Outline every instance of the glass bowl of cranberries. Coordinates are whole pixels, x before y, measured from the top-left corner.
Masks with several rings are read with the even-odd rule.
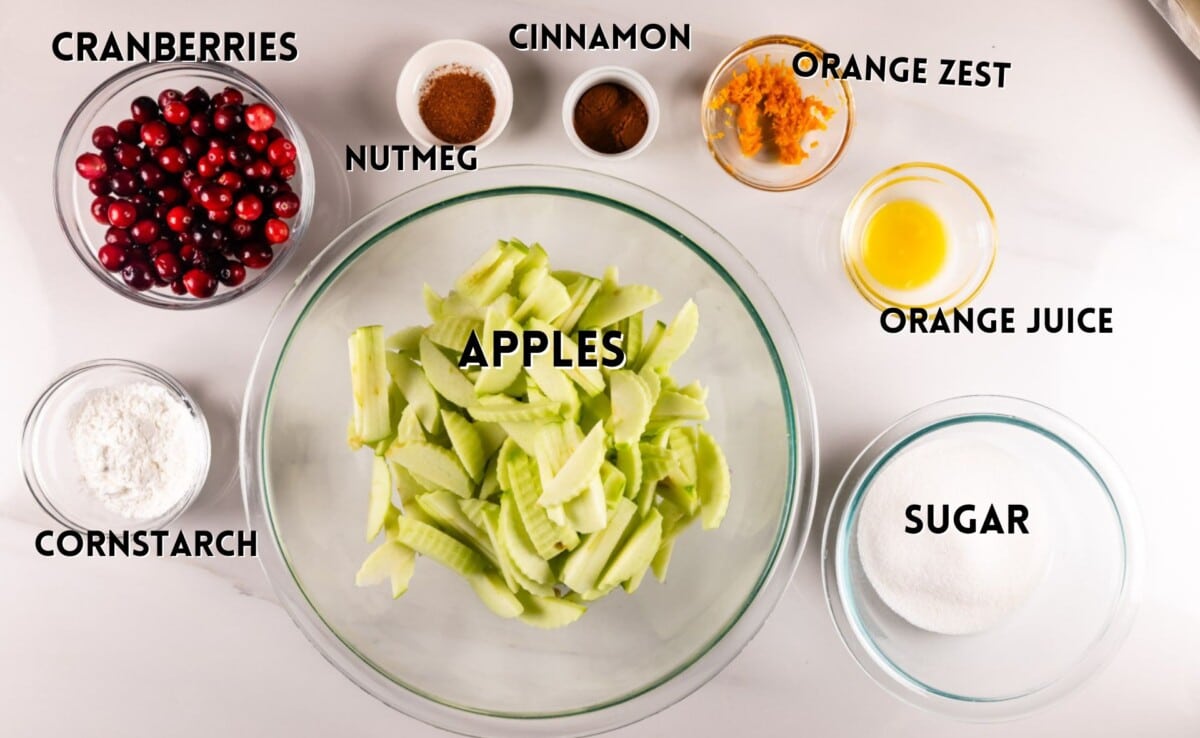
[[[228,66],[214,63],[148,63],[129,68],[108,79],[85,99],[67,124],[56,155],[54,192],[60,224],[82,262],[108,287],[140,303],[170,309],[200,308],[227,302],[259,285],[281,269],[303,238],[313,206],[313,166],[302,132],[275,97],[252,78]]]

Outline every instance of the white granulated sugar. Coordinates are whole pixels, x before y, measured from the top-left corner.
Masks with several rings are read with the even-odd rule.
[[[201,460],[202,442],[193,418],[186,406],[164,388],[144,381],[96,390],[86,394],[77,407],[70,431],[76,458],[85,487],[112,512],[131,519],[150,519],[166,513],[188,493],[195,480]]]
[[[957,635],[981,632],[999,624],[1029,598],[1044,576],[1048,560],[1050,527],[1041,490],[1021,459],[981,438],[932,438],[901,452],[880,470],[865,493],[857,525],[857,544],[862,567],[875,591],[889,608],[913,625],[932,632]],[[908,506],[921,504],[921,519],[928,525],[927,505],[949,504],[951,513],[962,504],[975,504],[976,526],[981,526],[989,505],[995,505],[1006,532],[960,533],[953,527],[941,534],[904,532],[913,523],[905,516]],[[1028,508],[1027,534],[1008,534],[1008,505],[1021,504]]]

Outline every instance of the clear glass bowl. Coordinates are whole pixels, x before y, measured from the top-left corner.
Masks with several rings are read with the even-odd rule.
[[[1009,397],[970,396],[935,403],[906,416],[874,440],[850,466],[835,495],[825,527],[822,557],[826,598],[841,638],[861,667],[886,690],[919,707],[966,720],[1010,719],[1048,704],[1074,688],[1104,665],[1114,654],[1128,632],[1140,594],[1142,559],[1141,526],[1131,492],[1118,466],[1096,440],[1074,422],[1041,405]],[[1048,567],[1028,600],[993,628],[969,635],[945,635],[916,628],[891,610],[875,590],[863,567],[858,548],[858,513],[876,474],[901,452],[936,439],[982,439],[1027,462],[1026,470],[1043,488],[1042,509],[1030,509],[1029,518],[1050,526]]]
[[[786,319],[756,272],[730,244],[699,219],[650,191],[607,176],[564,168],[521,166],[488,169],[424,185],[380,207],[344,232],[310,265],[273,318],[247,389],[241,436],[241,472],[249,523],[262,536],[261,561],[281,601],[306,636],[335,666],[375,697],[411,716],[454,732],[495,736],[557,736],[591,734],[630,723],[673,704],[712,678],[753,636],[785,589],[802,551],[813,514],[817,458],[814,407],[802,360]],[[424,282],[442,291],[498,236],[543,243],[555,267],[599,274],[607,265],[618,265],[622,280],[655,285],[665,296],[652,317],[667,317],[690,297],[700,306],[701,330],[689,352],[674,366],[677,374],[709,385],[710,429],[727,454],[735,485],[728,514],[717,531],[692,530],[679,540],[665,584],[647,580],[633,597],[618,593],[592,606],[580,622],[549,632],[493,616],[457,576],[429,561],[420,561],[409,592],[396,602],[385,589],[356,589],[353,575],[372,546],[362,539],[369,475],[367,457],[346,448],[345,427],[351,406],[345,338],[357,325],[378,322],[397,327],[426,321],[421,294]]]
[[[840,160],[849,142],[855,121],[854,99],[848,81],[823,79],[818,76],[797,79],[805,96],[814,95],[835,111],[824,130],[808,133],[802,142],[809,157],[797,165],[781,165],[766,147],[756,157],[747,157],[741,152],[735,128],[729,124],[730,115],[722,109],[714,109],[711,104],[716,93],[727,85],[734,74],[745,72],[748,57],[769,58],[772,62],[785,61],[790,65],[797,52],[810,51],[820,59],[826,54],[823,49],[810,41],[786,35],[775,35],[750,40],[732,51],[717,67],[709,79],[702,97],[701,125],[705,140],[715,160],[729,174],[743,183],[760,190],[781,192],[799,189],[814,184],[830,172]]]
[[[309,149],[299,125],[288,113],[280,101],[251,77],[223,63],[141,63],[120,71],[97,87],[75,111],[62,134],[56,154],[54,174],[54,197],[60,224],[81,262],[105,285],[122,295],[142,304],[171,309],[189,309],[209,307],[226,303],[264,283],[281,269],[301,243],[309,223],[314,204],[315,176]],[[277,113],[276,127],[295,143],[297,172],[289,182],[301,203],[299,213],[288,222],[291,232],[289,240],[275,247],[275,256],[266,269],[248,269],[244,282],[233,289],[221,285],[214,296],[202,299],[173,293],[168,287],[156,287],[140,292],[126,285],[119,274],[105,270],[95,255],[104,242],[105,227],[97,223],[89,211],[94,198],[86,182],[75,170],[75,160],[81,154],[96,149],[91,143],[92,130],[100,125],[113,125],[130,116],[130,104],[137,96],[146,95],[156,99],[163,89],[175,88],[185,92],[198,84],[212,94],[229,84],[244,92],[247,104],[261,101],[271,106]]]
[[[987,281],[996,259],[998,237],[995,217],[989,203],[978,187],[962,174],[944,165],[925,162],[909,162],[889,168],[869,180],[854,197],[843,219],[841,235],[841,251],[844,265],[853,284],[863,297],[880,309],[918,307],[930,310],[940,308],[947,310],[964,306],[976,296]],[[904,290],[892,288],[876,280],[864,266],[863,233],[872,216],[885,204],[896,200],[915,200],[929,206],[942,220],[949,240],[945,265],[930,282],[917,288]]]
[[[113,530],[158,529],[167,526],[183,513],[199,493],[206,479],[210,460],[210,436],[206,420],[198,404],[172,376],[150,365],[122,359],[100,359],[74,366],[55,379],[37,400],[27,416],[23,430],[21,465],[26,482],[37,503],[52,517],[64,526],[78,530]],[[196,436],[202,441],[194,480],[188,492],[169,510],[157,517],[146,519],[128,519],[107,508],[85,489],[78,468],[70,436],[70,427],[76,405],[91,391],[137,382],[148,383],[162,387],[185,406],[194,420]]]

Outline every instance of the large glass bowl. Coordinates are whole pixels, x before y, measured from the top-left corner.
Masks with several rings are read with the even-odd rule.
[[[284,606],[307,637],[336,667],[374,696],[411,716],[452,731],[476,735],[553,736],[592,734],[636,721],[680,700],[712,677],[749,642],[785,589],[805,544],[814,509],[817,454],[813,402],[799,351],[784,315],[756,272],[726,240],[694,216],[651,192],[610,177],[571,169],[521,166],[497,168],[446,178],[404,194],[366,216],[329,245],[300,278],[272,320],[247,388],[241,438],[241,471],[249,524],[260,534],[262,563]],[[722,526],[714,531],[690,530],[678,541],[666,583],[647,580],[633,597],[619,592],[593,605],[581,620],[561,630],[545,631],[493,616],[455,574],[422,559],[407,595],[394,602],[386,588],[356,589],[354,573],[373,546],[362,540],[369,478],[369,454],[350,452],[344,436],[351,405],[345,338],[357,325],[381,322],[397,328],[425,321],[421,293],[425,282],[442,292],[497,237],[543,243],[555,268],[597,273],[615,264],[623,281],[652,284],[665,296],[650,317],[667,318],[690,297],[699,305],[702,326],[693,346],[672,370],[681,379],[697,378],[710,387],[708,428],[725,449],[733,479],[733,498]]]
[[[209,62],[149,62],[123,69],[99,85],[78,107],[65,128],[57,148],[54,172],[54,198],[60,224],[80,261],[105,285],[116,292],[141,304],[170,309],[195,309],[224,304],[254,289],[279,272],[303,240],[314,207],[315,173],[308,146],[299,125],[277,98],[250,76],[225,64]],[[275,246],[275,255],[267,267],[260,270],[248,269],[245,280],[235,288],[220,286],[213,297],[203,298],[175,294],[167,287],[155,287],[139,292],[126,285],[119,273],[106,271],[97,258],[98,249],[104,245],[106,227],[97,223],[89,211],[93,198],[87,183],[75,172],[75,161],[80,154],[95,151],[91,134],[98,125],[115,125],[130,116],[130,104],[138,96],[145,95],[156,99],[163,89],[174,88],[185,92],[197,85],[213,94],[230,85],[244,92],[246,103],[263,102],[271,106],[278,114],[275,126],[297,146],[296,174],[288,183],[300,199],[300,210],[288,224],[291,230],[289,240]]]

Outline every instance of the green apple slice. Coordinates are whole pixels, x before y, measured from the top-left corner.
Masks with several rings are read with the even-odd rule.
[[[706,530],[713,529],[719,526],[725,516],[730,498],[731,482],[729,469],[723,453],[713,438],[706,432],[701,430],[698,435],[697,472],[698,481],[697,486],[700,503],[702,527]]]
[[[662,516],[658,511],[652,509],[630,536],[627,541],[615,555],[600,579],[599,589],[611,589],[634,576],[644,572],[650,565],[658,550],[662,534]]]
[[[407,516],[401,516],[396,520],[395,539],[420,554],[437,561],[458,574],[465,576],[482,571],[486,563],[482,556],[467,546],[432,525],[419,522]]]
[[[427,336],[422,336],[419,348],[422,368],[429,383],[438,394],[454,404],[464,408],[474,405],[476,401],[474,386],[457,367]]]
[[[362,587],[375,585],[390,579],[393,598],[398,598],[406,592],[415,567],[415,552],[411,548],[395,541],[387,541],[375,549],[363,562],[355,577],[356,586]]]
[[[391,505],[391,495],[393,487],[393,481],[388,462],[379,456],[373,456],[372,461],[372,469],[367,518],[366,538],[368,542],[374,539],[383,528],[386,515]]]
[[[497,615],[504,618],[514,618],[524,613],[524,607],[517,597],[506,584],[501,575],[494,570],[473,574],[467,577],[468,582],[479,597],[490,610]]]
[[[522,622],[543,629],[555,629],[571,624],[580,618],[586,611],[586,606],[565,599],[552,597],[543,597],[522,593],[517,596],[525,610],[518,616]]]
[[[387,459],[403,467],[417,478],[428,480],[438,488],[447,490],[463,497],[472,497],[474,489],[473,484],[454,453],[434,443],[414,441],[390,450]]]

